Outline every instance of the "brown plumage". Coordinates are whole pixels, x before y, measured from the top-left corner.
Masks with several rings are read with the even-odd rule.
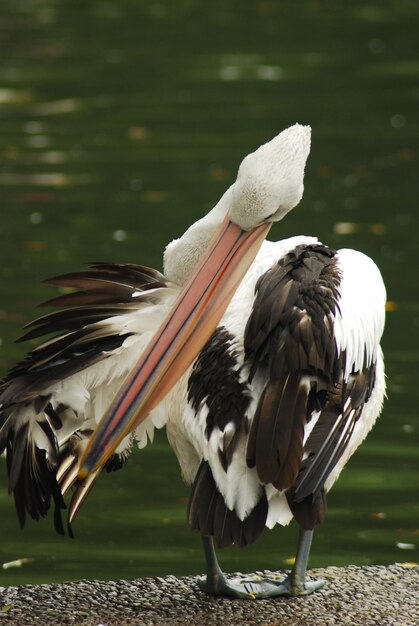
[[[266,484],[271,483],[279,490],[287,489],[295,480],[299,472],[303,451],[304,427],[308,419],[307,410],[307,404],[308,394],[307,385],[298,373],[294,372],[286,375],[266,386],[259,403],[250,432],[247,449],[247,463],[249,467],[256,467],[261,482]]]
[[[254,376],[257,368],[265,368],[268,380],[261,396],[248,438],[247,461],[249,467],[255,467],[262,484],[272,483],[278,490],[290,490],[289,503],[295,509],[305,510],[300,515],[304,527],[311,527],[320,521],[324,513],[325,503],[322,490],[325,482],[347,443],[348,437],[343,438],[336,452],[336,438],[327,446],[321,447],[320,442],[327,436],[332,403],[336,420],[343,406],[341,401],[333,404],[341,377],[342,357],[338,357],[333,335],[332,318],[338,306],[340,276],[335,259],[335,252],[319,244],[296,248],[280,260],[278,264],[260,278],[257,284],[253,310],[246,327],[245,338],[246,356],[250,364],[250,377]],[[309,440],[304,444],[304,428],[312,418],[313,410],[322,412]],[[303,459],[305,454],[311,454],[312,472]],[[348,388],[340,400],[345,401],[350,395]],[[354,392],[360,385],[353,384],[349,389]],[[311,481],[303,480],[304,472]],[[313,475],[318,478],[313,484]]]
[[[217,546],[221,548],[230,546],[233,542],[237,547],[243,547],[252,543],[259,537],[265,526],[268,509],[268,503],[265,495],[261,490],[261,497],[249,516],[242,521],[235,512],[227,507],[222,496],[216,486],[209,464],[203,461],[200,465],[190,493],[187,516],[189,527],[193,530],[199,530],[203,535],[213,536]]]

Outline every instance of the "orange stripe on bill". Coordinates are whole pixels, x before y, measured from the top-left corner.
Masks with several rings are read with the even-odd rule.
[[[263,224],[250,231],[244,231],[227,217],[215,234],[205,255],[181,292],[169,313],[129,374],[90,439],[80,464],[79,478],[84,478],[101,467],[113,453],[123,438],[135,429],[159,403],[189,367],[212,334],[222,317],[239,284],[249,268],[272,224]]]

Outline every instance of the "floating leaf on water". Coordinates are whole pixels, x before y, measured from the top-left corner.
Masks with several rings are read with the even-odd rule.
[[[256,77],[262,80],[273,81],[277,81],[283,78],[284,74],[284,70],[278,66],[262,65],[256,68]]]
[[[29,252],[38,252],[44,250],[46,247],[46,242],[42,241],[29,241],[27,242],[26,243],[26,247]]]
[[[351,234],[355,233],[359,231],[359,224],[351,222],[339,222],[335,224],[334,225],[333,229],[336,234],[344,235]]]
[[[88,184],[92,181],[92,177],[88,175],[69,175],[62,173],[53,172],[49,173],[35,173],[31,174],[11,173],[4,173],[0,174],[0,185],[22,186],[25,185],[32,186],[32,185],[48,187],[72,187],[78,185],[83,185]]]
[[[2,569],[6,570],[12,568],[19,568],[26,564],[27,564],[34,561],[34,559],[32,558],[28,558],[24,558],[18,559],[8,562],[3,563],[2,565]]]
[[[23,104],[29,102],[32,98],[32,94],[27,91],[5,88],[0,90],[0,104]]]
[[[374,512],[369,515],[369,517],[372,519],[377,519],[381,520],[382,519],[386,519],[387,515],[386,513],[382,512]]]
[[[398,565],[404,568],[414,568],[418,567],[419,564],[416,562],[401,562],[403,563],[398,563]]]
[[[127,233],[125,230],[119,229],[113,232],[113,239],[116,241],[121,242],[126,240],[127,238]]]
[[[146,139],[149,135],[149,131],[146,127],[142,126],[133,126],[128,129],[128,135],[129,139],[136,141],[142,140]]]
[[[44,151],[36,153],[32,155],[32,159],[36,162],[51,164],[55,165],[56,164],[60,164],[65,163],[68,159],[68,155],[64,151],[52,150],[47,150],[49,151]]]
[[[283,560],[284,563],[288,565],[294,565],[295,561],[295,557],[290,557],[288,558]]]
[[[334,230],[337,234],[346,235],[357,233],[362,230],[362,225],[358,223],[352,222],[340,222],[335,224]]]
[[[166,193],[161,191],[153,190],[149,190],[144,192],[143,192],[142,196],[145,201],[156,203],[160,202],[164,200],[166,196]]]
[[[385,309],[387,312],[391,312],[395,311],[398,307],[397,303],[393,301],[389,300],[388,300],[385,305]]]
[[[416,544],[411,543],[397,542],[395,546],[402,550],[412,550],[416,549]]]
[[[41,212],[34,212],[30,214],[29,219],[31,223],[35,225],[40,224],[43,220],[43,216]]]
[[[400,149],[397,153],[397,156],[398,160],[403,161],[411,161],[415,159],[416,154],[414,149],[408,147]]]
[[[31,109],[31,114],[42,115],[51,115],[67,113],[72,113],[80,108],[80,101],[74,99],[68,98],[70,99],[65,99],[41,103],[34,105]]]
[[[14,159],[18,157],[20,153],[20,151],[18,147],[14,146],[7,146],[4,150],[3,154],[6,159]]]
[[[385,232],[385,225],[381,223],[377,223],[375,224],[371,224],[370,229],[371,234],[376,235],[383,235]]]
[[[404,424],[402,427],[402,431],[407,433],[411,433],[414,432],[415,428],[414,427],[412,424]]]
[[[230,176],[231,175],[229,170],[225,168],[218,166],[213,166],[210,170],[210,176],[213,180],[222,181],[228,180]]]
[[[333,172],[331,166],[327,165],[320,165],[317,169],[317,175],[321,178],[329,178],[332,174]]]

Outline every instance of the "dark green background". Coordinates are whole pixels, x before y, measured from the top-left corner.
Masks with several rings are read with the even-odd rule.
[[[419,4],[414,0],[353,1],[189,0],[2,0],[0,7],[0,338],[0,364],[2,373],[24,354],[24,347],[13,343],[22,325],[36,315],[35,304],[54,292],[38,283],[43,277],[79,268],[91,259],[138,262],[161,268],[163,246],[214,205],[231,181],[243,156],[295,121],[312,125],[313,139],[303,203],[272,232],[274,238],[312,233],[333,247],[357,247],[373,257],[382,269],[391,303],[384,342],[390,395],[381,419],[330,495],[327,520],[316,532],[311,565],[384,563],[418,560],[418,550],[404,551],[397,544],[418,544],[418,381],[419,377],[418,218]],[[82,578],[117,578],[169,573],[197,573],[204,569],[199,537],[185,527],[187,488],[182,484],[176,462],[162,434],[155,445],[134,455],[123,472],[102,478],[84,506],[75,526],[75,541],[55,536],[51,518],[20,531],[5,486],[5,470],[2,466],[0,563],[24,557],[35,559],[20,569],[0,570],[0,585]],[[286,560],[294,555],[295,527],[267,532],[260,542],[246,550],[229,549],[220,556],[226,568],[240,570],[286,567]]]

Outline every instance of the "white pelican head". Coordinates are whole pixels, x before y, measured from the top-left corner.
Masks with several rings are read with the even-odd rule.
[[[310,151],[311,127],[295,124],[280,133],[270,141],[262,145],[255,151],[244,158],[240,165],[236,181],[233,187],[229,211],[229,218],[241,228],[247,231],[265,222],[275,222],[280,220],[292,209],[298,204],[302,197],[304,188],[303,182],[305,165]]]

